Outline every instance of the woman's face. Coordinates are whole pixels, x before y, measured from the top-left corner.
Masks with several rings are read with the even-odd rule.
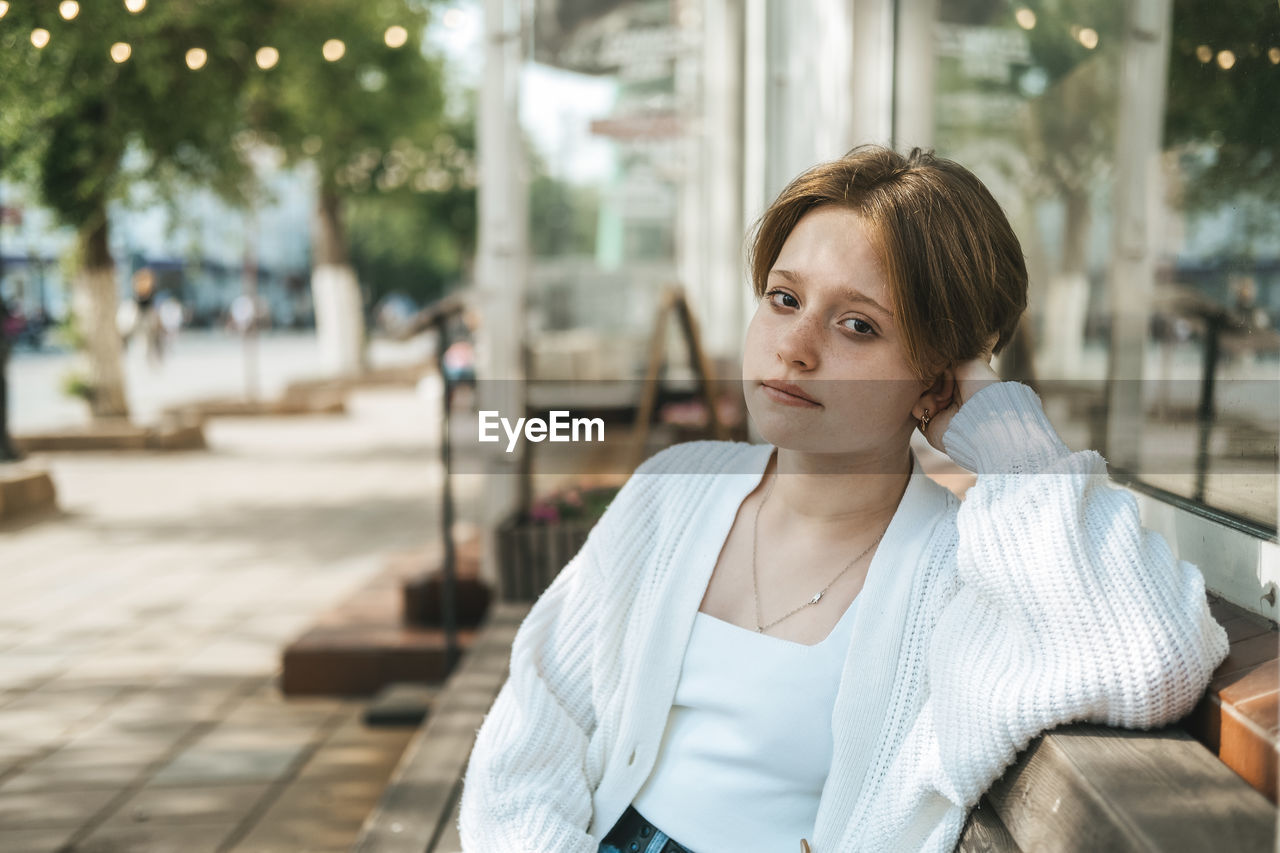
[[[894,457],[904,450],[916,422],[912,410],[927,387],[915,377],[904,355],[887,280],[867,238],[867,229],[859,215],[842,207],[822,206],[804,215],[787,238],[768,276],[765,296],[760,300],[747,331],[743,365],[745,404],[762,435],[771,444],[803,452]],[[768,386],[790,383],[814,402],[801,401]]]

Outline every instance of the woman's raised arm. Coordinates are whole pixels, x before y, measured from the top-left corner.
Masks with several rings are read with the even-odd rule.
[[[1135,497],[1109,482],[1104,458],[1093,450],[1071,452],[1052,428],[1033,389],[1016,382],[995,382],[969,396],[947,426],[944,444],[953,460],[979,475],[957,512],[959,592],[941,615],[932,640],[929,673],[934,720],[943,767],[962,802],[974,803],[990,782],[991,763],[998,773],[1037,734],[1064,722],[1081,721],[1131,728],[1152,728],[1174,722],[1192,710],[1229,649],[1225,632],[1209,613],[1202,574],[1193,563],[1176,558],[1162,535],[1142,527]],[[983,754],[994,761],[972,761]]]

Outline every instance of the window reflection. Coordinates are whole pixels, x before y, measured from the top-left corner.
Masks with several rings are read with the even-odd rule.
[[[1280,170],[1275,163],[1280,125],[1274,94],[1280,90],[1280,9],[1273,4],[1174,2],[1170,20],[1144,23],[1170,27],[1169,48],[1167,80],[1150,79],[1150,97],[1164,102],[1163,150],[1150,157],[1158,196],[1149,207],[1152,281],[1133,284],[1148,293],[1141,324],[1116,324],[1113,288],[1128,285],[1116,276],[1117,195],[1128,175],[1117,165],[1123,127],[1119,96],[1126,60],[1126,4],[1088,0],[1052,4],[939,0],[935,33],[934,144],[938,151],[975,169],[1006,208],[1027,252],[1032,291],[1022,348],[1011,348],[1005,374],[1034,383],[1070,446],[1107,451],[1118,414],[1107,384],[1127,383],[1138,414],[1137,455],[1114,473],[1243,520],[1264,535],[1274,536],[1277,507],[1277,433],[1280,422],[1280,334]],[[1117,369],[1117,346],[1141,352],[1133,370]]]

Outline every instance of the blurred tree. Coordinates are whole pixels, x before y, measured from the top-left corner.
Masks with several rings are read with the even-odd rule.
[[[40,200],[77,231],[77,270],[73,280],[73,303],[89,354],[92,413],[97,416],[128,416],[116,319],[119,291],[109,245],[107,206],[134,180],[147,179],[163,190],[188,181],[204,183],[233,198],[243,192],[246,173],[231,141],[241,119],[238,97],[254,67],[253,54],[268,3],[192,2],[86,2],[82,4],[45,0],[8,4],[0,23],[0,168],[37,188]]]
[[[393,291],[403,293],[421,304],[439,299],[458,282],[471,278],[477,229],[474,115],[469,113],[446,119],[423,157],[402,148],[402,158],[420,160],[421,169],[397,188],[354,196],[350,201],[348,221],[352,263],[372,305]]]
[[[456,237],[453,221],[475,215],[451,210],[451,204],[475,205],[462,196],[447,193],[455,176],[470,169],[472,186],[475,173],[469,155],[457,141],[461,130],[446,120],[442,59],[424,51],[421,37],[431,15],[427,0],[307,0],[282,0],[261,33],[260,42],[273,50],[265,58],[269,67],[252,82],[247,99],[248,123],[264,143],[284,150],[288,162],[310,161],[316,167],[317,205],[313,243],[312,285],[318,335],[329,371],[354,372],[363,368],[364,313],[348,235],[349,202],[359,198],[361,218],[407,216],[396,230],[411,245],[425,243],[440,246],[445,239],[435,228]],[[373,251],[380,260],[365,267],[371,274],[390,267],[397,254]],[[429,234],[405,232],[414,219],[433,230]],[[378,209],[363,201],[386,195],[392,206]],[[413,199],[408,193],[414,190],[437,197]]]
[[[1043,94],[1028,101],[1024,114],[1023,132],[1030,179],[1024,182],[1024,191],[1031,198],[1058,201],[1063,211],[1058,265],[1046,282],[1043,346],[1045,372],[1065,378],[1078,369],[1084,350],[1089,295],[1088,244],[1095,198],[1100,187],[1107,187],[1115,155],[1118,88],[1115,83],[1120,68],[1124,5],[1102,0],[1076,0],[1053,13],[1041,10],[1042,20],[1029,34],[1035,74],[1041,75]],[[1092,49],[1081,43],[1080,33],[1085,25],[1093,32]]]
[[[1257,237],[1275,234],[1280,227],[1280,4],[1248,0],[1174,0],[1165,133],[1165,147],[1179,152],[1182,202],[1190,211],[1211,212],[1225,205],[1244,209],[1235,252],[1248,256]]]
[[[1026,0],[1013,4],[1003,0],[941,0],[940,20],[980,30],[1006,49],[1006,60],[987,63],[982,56],[964,56],[939,63],[939,91],[961,104],[986,102],[1000,108],[949,129],[949,138],[966,144],[966,154],[995,170],[1030,203],[1047,200],[1062,206],[1056,265],[1044,281],[1031,284],[1044,289],[1039,313],[1044,317],[1042,354],[1047,372],[1064,375],[1078,366],[1083,349],[1088,295],[1088,238],[1096,193],[1106,186],[1114,156],[1120,45],[1126,4],[1105,0]],[[1035,375],[1038,371],[1029,363],[1009,364],[1010,375]],[[1031,352],[1025,341],[1004,362],[1022,362]],[[1030,336],[1031,328],[1025,320],[1017,337]],[[1026,45],[1020,52],[1007,49],[1015,41]]]

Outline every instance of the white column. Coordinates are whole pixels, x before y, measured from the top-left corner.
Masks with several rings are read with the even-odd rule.
[[[767,132],[765,175],[765,195],[772,201],[791,179],[819,162],[838,158],[857,142],[859,106],[854,88],[855,71],[862,61],[855,57],[855,0],[810,0],[802,13],[797,4],[783,0],[768,0],[766,14],[767,90],[766,94]]]
[[[898,13],[897,40],[894,62],[895,74],[893,83],[893,141],[898,150],[907,153],[912,147],[931,148],[934,143],[934,97],[936,58],[934,54],[934,30],[937,12],[937,0],[913,0],[900,5]]]
[[[1133,468],[1138,460],[1143,415],[1141,382],[1149,310],[1152,303],[1154,271],[1162,193],[1160,165],[1171,13],[1170,0],[1131,0],[1125,29],[1119,99],[1116,159],[1115,212],[1109,292],[1112,321],[1110,353],[1108,365],[1109,405],[1106,446],[1108,461],[1119,466]]]
[[[693,307],[701,327],[704,346],[711,357],[740,356],[741,331],[745,323],[741,293],[746,286],[743,270],[742,188],[743,130],[743,0],[706,0],[702,32],[702,99],[701,168],[697,177],[702,185],[703,243],[694,249],[705,258],[702,271],[704,285]]]
[[[852,3],[852,44],[847,54],[852,58],[851,81],[852,124],[847,148],[866,143],[889,144],[893,141],[895,28],[894,23],[894,0],[857,0]]]
[[[686,7],[703,20],[695,24],[683,23],[682,33],[691,31],[696,47],[679,52],[674,62],[674,86],[677,108],[681,123],[679,174],[674,251],[676,274],[696,317],[705,319],[706,307],[711,303],[710,254],[707,239],[707,183],[705,175],[711,165],[708,137],[713,133],[705,112],[712,107],[704,90],[706,25],[705,17],[714,0],[706,2]]]
[[[485,64],[478,117],[479,223],[476,271],[476,303],[484,314],[477,336],[478,405],[481,409],[498,411],[507,418],[524,416],[524,368],[521,355],[524,338],[524,308],[528,269],[527,230],[527,178],[521,143],[518,98],[524,36],[532,24],[520,0],[485,0]],[[484,529],[491,538],[483,550],[482,576],[492,583],[498,576],[492,530],[517,504],[520,492],[520,445],[514,453],[495,453],[487,465]]]

